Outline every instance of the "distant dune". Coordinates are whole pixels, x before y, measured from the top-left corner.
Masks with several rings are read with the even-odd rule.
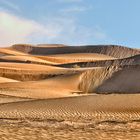
[[[140,54],[140,50],[128,48],[120,46],[110,45],[97,45],[81,46],[77,46],[57,47],[57,44],[55,48],[54,46],[52,47],[41,47],[30,45],[18,44],[20,45],[14,45],[13,44],[12,49],[25,53],[27,53],[35,55],[50,55],[59,54],[76,53],[96,53],[103,54],[117,58],[121,58],[133,56],[139,54]]]
[[[67,120],[103,120],[101,121],[109,120],[113,121],[120,120],[140,120],[140,106],[139,102],[140,98],[139,94],[140,92],[140,50],[116,45],[97,45],[75,46],[71,46],[60,44],[40,44],[36,45],[26,44],[16,44],[6,48],[0,48],[0,119],[37,119],[42,120],[46,119]]]

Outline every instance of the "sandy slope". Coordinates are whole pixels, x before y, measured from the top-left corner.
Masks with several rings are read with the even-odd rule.
[[[51,76],[64,74],[75,73],[76,70],[71,70],[67,69],[54,66],[43,65],[35,64],[16,63],[0,62],[0,76],[1,76],[17,80],[25,81],[29,81],[36,80],[44,79]]]
[[[72,75],[59,76],[51,78],[45,80],[35,81],[24,82],[14,83],[5,83],[0,85],[0,94],[5,95],[9,95],[18,97],[35,98],[42,99],[53,98],[66,97],[70,96],[74,96],[78,95],[76,93],[82,92],[78,89],[78,86],[80,78],[79,74],[70,74]]]
[[[113,92],[117,93],[115,92],[122,93],[129,93],[133,92],[136,93],[140,93],[140,66],[133,66],[131,67],[125,67],[116,72],[108,79],[98,87],[96,91],[102,93],[107,93],[105,92],[109,93]]]
[[[52,62],[41,59],[34,56],[32,56],[26,55],[28,56],[22,55],[17,55],[15,56],[11,55],[7,55],[5,56],[0,57],[0,60],[3,61],[12,61],[10,62],[14,61],[12,62],[23,63],[29,63],[44,64],[53,64],[51,65],[55,64],[54,65],[58,63],[52,63]]]
[[[0,83],[4,83],[15,82],[20,82],[18,80],[10,79],[11,78],[0,77]]]
[[[30,101],[28,100],[32,101],[34,99],[22,98],[12,96],[0,95],[0,104],[9,103],[19,102],[26,101]]]
[[[109,56],[101,54],[93,53],[71,53],[69,54],[59,54],[55,55],[43,56],[37,56],[35,57],[39,58],[43,60],[50,61],[50,63],[55,64],[67,64],[77,62],[88,62],[86,61],[91,62],[102,60],[111,60],[116,58]]]
[[[82,76],[81,79],[82,79],[79,85],[80,90],[81,90],[88,93],[90,92],[101,93],[139,93],[140,91],[140,76],[139,72],[140,70],[140,66],[135,66],[131,65],[133,66],[125,66],[121,67],[117,66],[106,67],[90,70],[85,71],[81,76]]]
[[[58,65],[58,66],[63,67],[70,68],[75,67],[75,65],[78,67],[85,67],[83,68],[88,67],[101,67],[114,66],[118,66],[123,65],[121,66],[126,65],[139,65],[140,63],[140,55],[136,55],[131,57],[121,59],[107,60],[99,60],[91,62],[90,61],[84,62],[78,62],[63,64]]]
[[[0,54],[7,55],[28,55],[24,53],[16,50],[14,50],[10,48],[0,48]]]
[[[54,98],[73,96],[80,94],[95,93],[104,93],[102,94],[111,93],[121,93],[125,94],[130,93],[140,93],[140,74],[139,76],[140,67],[138,66],[117,67],[111,66],[111,67],[104,68],[106,67],[98,68],[93,68],[87,69],[89,68],[81,69],[82,68],[77,69],[77,73],[73,74],[66,75],[60,75],[53,77],[47,78],[46,80],[34,81],[23,82],[13,83],[4,83],[0,85],[0,94],[20,97],[35,98],[41,99]]]
[[[8,63],[4,62],[3,64],[1,61],[0,66],[0,68],[15,69],[31,70],[37,71],[41,70],[40,71],[46,70],[47,71],[51,70],[49,71],[56,70],[61,70],[62,69],[63,71],[63,68],[61,68],[53,66],[48,66],[36,64],[24,64],[20,63],[22,64],[18,63]]]

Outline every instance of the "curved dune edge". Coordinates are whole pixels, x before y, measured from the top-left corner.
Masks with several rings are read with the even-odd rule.
[[[135,95],[129,94],[131,95],[94,95],[88,96],[72,97],[56,99],[41,100],[27,101],[3,104],[0,105],[0,118],[7,119],[5,118],[13,119],[11,118],[18,119],[41,119],[39,120],[53,119],[60,120],[58,119],[65,120],[87,120],[91,119],[93,121],[125,121],[136,120],[140,120],[140,107],[139,109],[140,104],[139,99],[140,101],[140,95]]]
[[[13,83],[18,82],[20,82],[18,80],[10,79],[11,78],[0,77],[0,84],[2,83],[6,83],[15,82]]]
[[[35,57],[43,60],[48,61],[53,64],[56,65],[65,64],[80,62],[90,62],[105,60],[112,60],[116,59],[116,58],[106,55],[95,53],[72,53],[68,54],[58,54],[54,55],[42,56],[38,56],[36,55]]]

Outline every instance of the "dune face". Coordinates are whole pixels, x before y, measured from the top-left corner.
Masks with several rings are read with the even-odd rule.
[[[89,70],[88,70],[81,75],[81,80],[79,84],[79,89],[80,89],[85,92],[88,93],[96,93],[96,89],[106,80],[110,77],[111,77],[114,72],[116,71],[116,67],[109,67],[107,68],[97,68]]]
[[[139,66],[135,66],[131,65],[133,66],[122,66],[124,67],[113,66],[105,68],[99,68],[92,70],[87,71],[84,73],[83,74],[81,79],[82,79],[79,85],[79,88],[83,91],[87,93],[125,93],[140,93],[140,76],[139,71],[140,73],[140,68]]]
[[[119,71],[115,73],[101,85],[97,88],[97,92],[108,93],[114,92],[114,93],[118,92],[119,93],[140,93],[140,67],[138,66],[129,66],[131,67],[127,66],[129,67],[125,67],[120,70]]]
[[[108,129],[112,131],[118,129],[122,132],[126,131],[126,126],[129,128],[138,128],[138,123],[140,120],[140,66],[140,50],[116,45],[98,45],[76,46],[71,46],[60,44],[40,44],[36,45],[26,44],[18,44],[5,48],[0,48],[0,118],[1,130],[6,127],[6,133],[13,129],[27,132],[29,129],[33,133],[34,128],[42,129],[42,135],[45,132],[54,132],[54,134],[60,130],[66,134],[73,131],[77,134],[82,134],[85,132],[89,132],[86,134],[92,134],[100,129],[104,130]],[[0,135],[2,137],[4,132],[0,131]]]

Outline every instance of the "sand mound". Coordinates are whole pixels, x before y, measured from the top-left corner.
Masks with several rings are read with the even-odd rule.
[[[94,93],[92,92],[99,93],[136,93],[140,93],[140,77],[139,73],[140,69],[140,66],[126,66],[122,67],[112,66],[110,67],[100,68],[92,70],[89,70],[85,72],[81,75],[81,81],[79,85],[80,90],[81,90],[87,93]]]
[[[59,54],[76,53],[96,53],[108,55],[117,58],[123,58],[132,56],[138,54],[140,54],[140,50],[133,49],[120,46],[110,45],[99,45],[83,46],[75,46],[59,47],[40,47],[31,45],[19,44],[12,46],[12,49],[26,53],[37,55],[46,55]]]

